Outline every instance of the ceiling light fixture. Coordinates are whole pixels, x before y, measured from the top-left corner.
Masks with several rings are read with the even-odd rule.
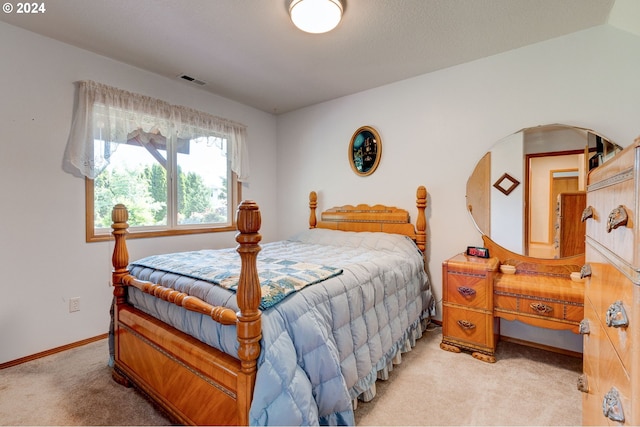
[[[343,7],[341,0],[292,0],[289,6],[289,13],[294,25],[303,31],[316,34],[324,33],[332,30],[338,25],[342,17]]]

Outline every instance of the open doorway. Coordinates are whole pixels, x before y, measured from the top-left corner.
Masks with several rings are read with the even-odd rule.
[[[554,258],[558,256],[557,250],[556,231],[558,217],[556,212],[558,195],[562,193],[572,193],[584,190],[585,161],[584,150],[571,152],[538,153],[526,156],[527,175],[526,190],[528,202],[525,211],[525,245],[526,255],[541,258]],[[537,203],[530,203],[533,199]]]
[[[549,207],[550,207],[549,218],[553,218],[549,223],[550,226],[549,235],[551,239],[548,243],[552,244],[557,225],[553,219],[558,215],[558,196],[562,193],[572,193],[580,190],[579,181],[579,170],[577,169],[559,170],[552,170],[550,173],[550,179],[551,185]]]

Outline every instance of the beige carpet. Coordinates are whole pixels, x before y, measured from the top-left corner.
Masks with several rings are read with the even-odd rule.
[[[499,342],[496,356],[498,361],[494,364],[479,361],[465,353],[451,353],[440,349],[441,329],[437,328],[419,340],[413,351],[402,356],[403,363],[392,371],[390,381],[377,382],[377,397],[371,403],[360,403],[356,412],[356,424],[361,425],[489,425],[496,426],[519,425],[538,426],[561,425],[580,425],[582,421],[582,395],[576,387],[578,377],[582,371],[582,359],[506,342]]]
[[[55,425],[170,425],[168,420],[131,388],[127,388],[117,384],[111,378],[111,369],[107,366],[108,358],[108,345],[106,339],[100,341],[0,371],[0,425],[38,426]]]
[[[580,359],[504,342],[498,345],[498,363],[490,364],[473,359],[470,355],[449,353],[439,349],[440,329],[436,328],[421,339],[413,351],[403,356],[403,363],[392,371],[390,380],[377,385],[378,395],[371,403],[359,403],[356,419],[358,425],[577,425],[581,423],[581,395],[575,387],[582,363]],[[103,340],[98,342],[0,371],[0,425],[170,425],[170,421],[132,389],[125,388],[112,381],[107,365],[107,342]]]

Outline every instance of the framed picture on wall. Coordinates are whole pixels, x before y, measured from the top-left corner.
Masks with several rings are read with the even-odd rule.
[[[380,161],[382,150],[382,143],[378,133],[372,126],[362,126],[356,130],[351,139],[348,152],[348,157],[351,167],[355,173],[361,176],[366,176],[372,174],[376,169]]]

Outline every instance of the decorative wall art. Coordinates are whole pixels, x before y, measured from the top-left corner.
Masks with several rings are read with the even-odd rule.
[[[380,161],[382,150],[382,143],[378,132],[373,128],[369,126],[363,126],[356,130],[351,139],[348,152],[348,156],[351,167],[355,173],[361,176],[366,176],[372,174],[376,169]]]
[[[521,183],[507,173],[505,173],[492,185],[506,195],[508,195]]]

